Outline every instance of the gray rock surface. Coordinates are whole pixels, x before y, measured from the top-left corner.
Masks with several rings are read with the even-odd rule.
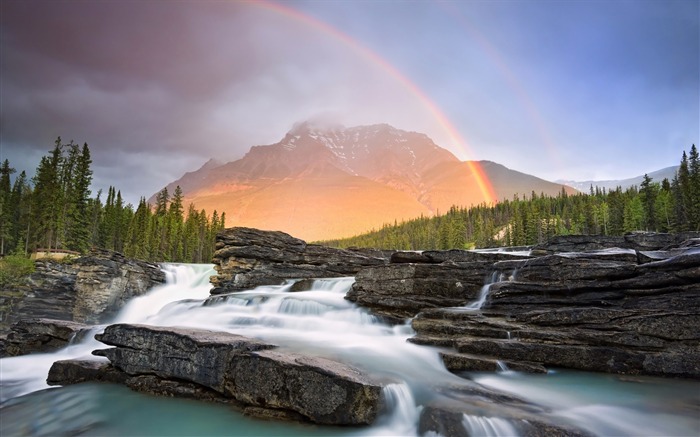
[[[290,418],[299,415],[314,423],[344,425],[365,425],[374,421],[382,405],[382,387],[355,368],[329,359],[305,356],[280,350],[271,344],[229,333],[186,328],[119,324],[108,326],[103,333],[95,337],[102,342],[117,347],[93,351],[95,355],[107,357],[112,365],[92,364],[81,362],[58,362],[51,371],[50,381],[65,384],[75,381],[117,379],[113,376],[100,376],[114,368],[126,375],[123,379],[125,384],[133,388],[153,393],[174,395],[235,403],[244,407],[253,407],[247,414]]]
[[[242,227],[234,227],[222,231],[217,235],[216,248],[213,261],[218,274],[210,279],[214,287],[211,294],[218,294],[249,289],[262,285],[279,285],[290,279],[334,277],[351,276],[357,273],[362,267],[385,264],[387,259],[377,256],[383,252],[373,251],[344,250],[309,244],[280,231],[265,231]]]
[[[75,284],[75,305],[73,309],[73,320],[85,323],[98,323],[106,321],[109,317],[114,315],[131,298],[144,294],[154,286],[164,282],[165,276],[158,265],[141,261],[126,258],[120,253],[101,250],[94,251],[88,256],[78,258],[75,262],[77,272]]]
[[[59,349],[68,345],[70,341],[78,340],[90,330],[89,326],[78,323],[63,320],[43,319],[24,319],[14,324],[4,343],[4,356],[12,356],[25,355],[31,353],[41,353],[50,352]]]
[[[131,298],[145,293],[153,287],[165,281],[165,275],[157,264],[129,259],[118,253],[102,250],[97,250],[70,262],[60,262],[46,259],[35,261],[36,271],[27,278],[24,284],[13,290],[3,290],[0,294],[0,332],[8,332],[12,325],[22,319],[44,318],[73,321],[90,324],[103,322],[113,315]]]
[[[628,250],[616,251],[596,249],[592,252],[552,254],[521,261],[501,261],[494,264],[494,270],[514,272],[510,280],[493,283],[481,311],[458,310],[447,308],[424,310],[411,323],[418,334],[411,342],[452,347],[458,352],[442,354],[446,365],[453,371],[483,368],[494,360],[502,360],[510,365],[559,367],[615,373],[700,378],[700,248],[688,244],[654,252],[654,260],[630,257]],[[646,241],[658,241],[646,235]]]
[[[481,289],[493,271],[492,262],[481,262],[463,263],[394,263],[386,265],[366,268],[357,273],[352,289],[345,295],[347,299],[372,310],[375,314],[397,318],[408,318],[414,316],[423,309],[465,305],[467,302],[477,299]]]

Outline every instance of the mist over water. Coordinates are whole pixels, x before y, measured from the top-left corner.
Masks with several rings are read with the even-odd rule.
[[[92,350],[106,347],[89,336],[83,341],[51,354],[37,354],[0,360],[0,435],[141,435],[145,436],[180,435],[311,435],[404,436],[417,435],[419,415],[424,405],[438,396],[441,388],[467,386],[475,383],[445,371],[436,349],[405,342],[414,333],[409,325],[389,326],[343,298],[355,279],[345,278],[315,280],[308,291],[290,292],[293,281],[281,286],[269,286],[227,295],[209,296],[209,277],[215,273],[209,265],[165,265],[167,283],[128,303],[112,323],[138,323],[163,326],[184,326],[223,331],[259,338],[288,350],[340,360],[370,372],[384,382],[385,411],[373,426],[362,428],[342,428],[259,421],[244,417],[224,406],[144,395],[112,384],[85,384],[48,390],[45,381],[49,368],[54,361],[90,355]],[[557,371],[535,376],[506,371],[497,373],[474,373],[465,375],[483,386],[501,390],[532,401],[551,410],[553,416],[598,435],[661,435],[680,436],[700,434],[700,382],[638,377],[627,381],[615,376],[581,372]],[[475,435],[513,436],[515,429],[505,418],[464,415],[463,425]]]

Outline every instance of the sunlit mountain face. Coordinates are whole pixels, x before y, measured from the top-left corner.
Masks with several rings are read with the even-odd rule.
[[[497,199],[512,198],[515,194],[528,195],[532,192],[557,195],[563,186],[511,170],[490,161],[462,162],[448,151],[438,146],[425,134],[400,130],[386,124],[346,128],[341,126],[315,125],[311,123],[299,123],[276,144],[252,147],[242,159],[222,164],[213,159],[198,170],[187,174],[167,187],[171,195],[177,185],[182,188],[186,203],[194,203],[199,210],[226,212],[226,226],[249,226],[262,229],[281,230],[309,241],[351,236],[378,228],[386,223],[447,212],[451,206],[469,206],[492,201],[484,194],[483,183],[490,184]]]

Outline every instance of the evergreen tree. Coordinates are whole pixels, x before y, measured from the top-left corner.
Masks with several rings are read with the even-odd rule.
[[[11,241],[13,237],[12,232],[12,219],[14,212],[11,202],[11,197],[12,191],[10,179],[10,175],[16,171],[15,169],[10,167],[9,161],[6,158],[0,168],[0,255],[4,255],[8,246],[11,246]]]
[[[70,206],[68,219],[70,224],[67,240],[67,247],[72,250],[83,252],[87,251],[91,244],[91,225],[94,214],[90,207],[90,196],[91,192],[90,187],[92,180],[92,173],[91,166],[92,162],[88,145],[85,143],[76,159],[75,167],[75,171],[72,177],[71,189],[68,200]]]
[[[644,174],[642,183],[641,183],[639,192],[641,196],[641,200],[643,204],[644,212],[644,228],[647,230],[652,230],[656,229],[656,213],[655,209],[656,205],[656,200],[658,189],[658,185],[653,183],[651,178],[646,174]]]

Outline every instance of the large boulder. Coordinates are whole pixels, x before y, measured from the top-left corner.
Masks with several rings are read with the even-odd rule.
[[[386,260],[379,251],[366,252],[357,250],[345,250],[310,244],[279,231],[266,231],[242,227],[236,227],[222,230],[216,237],[216,250],[213,261],[218,274],[210,279],[214,287],[211,294],[218,294],[249,289],[262,285],[279,285],[290,279],[353,276],[363,267],[385,264]]]
[[[382,387],[357,369],[336,361],[279,350],[276,346],[258,340],[229,333],[187,328],[119,324],[107,326],[103,334],[95,336],[98,340],[115,348],[96,350],[93,354],[108,358],[111,365],[79,361],[57,362],[50,372],[50,383],[65,384],[90,380],[108,380],[121,381],[133,388],[159,394],[180,395],[202,399],[232,402],[246,409],[247,414],[291,418],[298,416],[318,424],[353,425],[371,424],[382,407]],[[114,369],[124,374],[124,378],[114,377]]]

